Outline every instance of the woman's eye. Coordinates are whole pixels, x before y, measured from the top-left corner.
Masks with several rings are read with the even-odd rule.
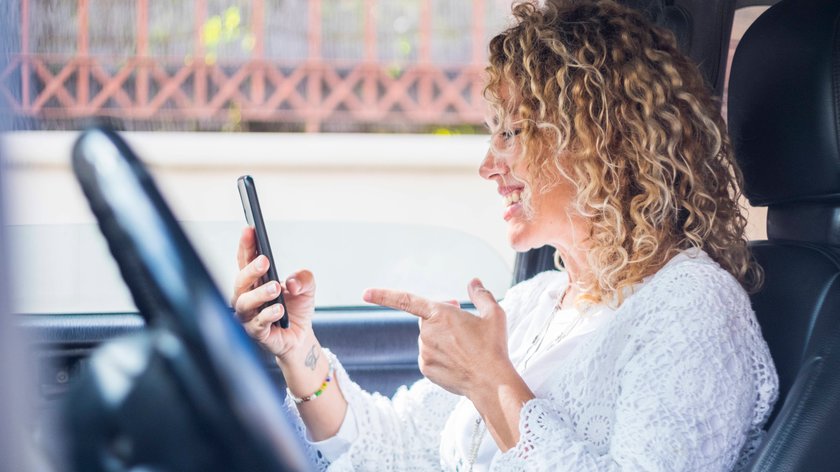
[[[511,139],[516,136],[520,134],[522,130],[520,129],[516,129],[512,130],[507,130],[502,132],[502,138],[506,141]]]

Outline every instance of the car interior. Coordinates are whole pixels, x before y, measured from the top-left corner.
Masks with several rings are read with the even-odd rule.
[[[282,377],[268,355],[257,352],[231,318],[229,310],[147,173],[120,136],[106,129],[93,129],[80,137],[74,158],[77,175],[138,308],[138,312],[104,316],[92,313],[1,317],[15,322],[3,333],[22,332],[29,344],[0,359],[3,377],[20,374],[21,367],[6,359],[20,359],[25,352],[34,377],[36,408],[21,429],[0,432],[0,458],[22,431],[33,453],[19,470],[44,470],[45,464],[56,470],[306,470],[305,462],[285,421],[267,423],[243,405],[252,401],[282,419]],[[729,74],[726,110],[731,141],[744,176],[744,193],[752,206],[767,208],[767,238],[749,243],[764,272],[764,286],[750,297],[779,374],[780,395],[766,427],[767,433],[747,471],[836,471],[840,458],[835,432],[840,423],[840,139],[840,2],[833,0],[627,0],[622,2],[644,11],[653,21],[673,30],[681,47],[695,60],[717,96],[723,96]],[[313,322],[321,342],[340,357],[350,376],[366,389],[389,394],[419,378],[416,319],[376,309],[346,308],[320,310]],[[542,248],[517,255],[512,284],[555,267],[552,249]],[[758,5],[771,6],[747,29],[727,70],[733,18],[737,10]],[[120,402],[104,387],[103,376],[125,376]],[[20,405],[7,390],[0,389],[0,413],[19,410]],[[15,342],[2,343],[11,350]]]

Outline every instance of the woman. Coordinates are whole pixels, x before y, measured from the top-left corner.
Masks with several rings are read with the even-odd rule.
[[[436,303],[411,294],[373,288],[363,295],[366,301],[407,311],[420,317],[419,364],[425,378],[389,399],[365,392],[348,378],[337,359],[321,347],[310,328],[316,287],[311,273],[301,270],[281,284],[255,285],[268,266],[265,257],[254,258],[253,232],[246,230],[241,238],[234,306],[248,333],[274,354],[289,386],[289,403],[297,409],[317,463],[335,470],[682,470],[715,471],[742,466],[761,439],[761,428],[777,395],[777,377],[744,289],[756,289],[761,277],[748,252],[744,236],[745,219],[737,202],[740,174],[735,165],[721,119],[697,69],[677,49],[672,35],[647,23],[643,16],[607,1],[552,0],[541,6],[525,2],[514,7],[515,25],[491,40],[486,95],[494,112],[491,147],[479,170],[482,177],[494,182],[506,203],[504,214],[512,247],[521,251],[549,244],[556,248],[563,270],[546,272],[511,288],[500,304],[476,279],[467,288],[480,316],[461,311],[456,303]],[[283,313],[279,306],[257,309],[283,289],[292,325],[288,331],[271,326]]]

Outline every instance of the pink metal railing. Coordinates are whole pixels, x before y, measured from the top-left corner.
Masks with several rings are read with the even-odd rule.
[[[466,65],[442,66],[431,61],[432,0],[420,0],[419,54],[416,62],[404,64],[400,74],[395,74],[377,60],[376,0],[364,0],[364,50],[362,60],[350,61],[325,60],[322,56],[321,0],[310,0],[308,4],[307,57],[296,63],[265,58],[264,0],[251,0],[251,28],[255,41],[248,58],[237,62],[206,63],[201,27],[207,19],[207,0],[194,0],[193,60],[151,56],[149,48],[149,0],[136,0],[135,53],[128,57],[108,57],[90,54],[89,25],[91,12],[89,0],[77,0],[76,51],[71,55],[43,54],[31,49],[30,0],[20,0],[21,23],[21,50],[0,73],[0,95],[16,113],[24,116],[59,120],[98,116],[107,116],[132,120],[195,120],[227,122],[233,114],[240,120],[303,123],[307,131],[318,131],[325,122],[343,120],[365,123],[388,123],[397,120],[412,124],[434,124],[479,123],[483,122],[482,78],[485,56],[485,28],[486,0],[472,0],[471,59]],[[19,82],[19,92],[8,84]]]

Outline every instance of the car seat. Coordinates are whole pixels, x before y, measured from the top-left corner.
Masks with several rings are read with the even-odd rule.
[[[753,305],[779,374],[780,396],[768,423],[768,432],[749,469],[755,471],[815,471],[840,469],[840,442],[836,436],[840,423],[840,34],[840,2],[833,0],[785,0],[775,5],[758,18],[742,38],[734,58],[729,86],[728,119],[733,147],[746,181],[744,192],[753,206],[767,206],[767,240],[751,242],[753,253],[765,272],[764,288],[752,296]]]

